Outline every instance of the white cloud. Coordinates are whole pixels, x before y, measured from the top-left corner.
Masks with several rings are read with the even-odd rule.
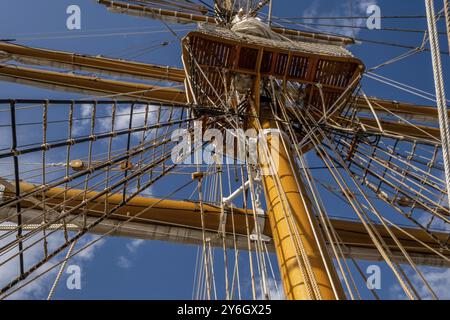
[[[31,282],[7,298],[9,299],[46,299],[51,286],[59,269],[59,265],[44,275]],[[4,286],[17,276],[19,272],[19,258],[15,257],[0,267],[0,287]],[[95,256],[95,252],[104,244],[104,240],[100,240],[79,253],[68,261],[68,264],[76,264],[80,266],[85,262],[92,260]],[[25,270],[42,259],[44,255],[43,245],[43,241],[40,241],[24,252]],[[67,249],[65,251],[42,266],[26,278],[23,282],[18,284],[15,288],[19,287],[54,265],[65,257]],[[64,237],[62,232],[56,232],[48,236],[48,249],[50,253],[64,243]],[[94,235],[86,235],[79,240],[73,251],[75,252],[98,237]],[[25,248],[42,237],[42,232],[32,237],[23,243]],[[0,264],[17,253],[17,248],[0,257]],[[14,240],[15,234],[0,240],[0,248]],[[63,278],[59,285],[63,285]]]
[[[32,282],[15,293],[11,295],[8,299],[31,299],[41,297],[48,288],[50,283],[49,280],[54,278],[55,270]],[[0,266],[0,286],[3,287],[19,275],[19,257],[12,258],[19,251],[15,247],[13,250],[1,256],[0,263],[2,263],[11,257],[11,260]],[[40,260],[43,256],[43,242],[41,241],[24,252],[24,264],[26,269]],[[57,234],[55,233],[48,237],[49,251],[60,245],[63,238],[61,234]],[[12,234],[0,240],[0,248],[15,240],[15,235]],[[37,270],[32,274],[25,281],[32,278],[52,265],[51,261]],[[34,236],[28,241],[24,242],[24,248],[43,235],[39,234]]]
[[[76,136],[86,132],[85,131],[89,128],[91,121],[93,105],[89,104],[82,104],[78,110],[78,117],[75,112],[74,119],[82,119],[84,120],[80,120],[74,121],[74,124],[72,128],[72,134]]]
[[[267,278],[267,287],[270,299],[273,300],[285,300],[285,298],[283,288],[281,281],[277,281],[271,278]],[[264,299],[262,289],[260,286],[257,286],[257,295],[258,299],[262,300]],[[260,279],[257,279],[256,284],[260,283]]]
[[[135,239],[126,244],[126,247],[129,253],[132,254],[136,253],[139,247],[140,247],[144,244],[144,240],[140,239]],[[123,255],[122,255],[118,257],[117,262],[117,266],[121,268],[126,269],[130,268],[134,265],[133,264],[132,260]]]
[[[74,119],[84,119],[74,122],[73,133],[76,134],[88,132],[91,122],[93,104],[82,104],[76,112]],[[116,107],[115,126],[115,130],[121,130],[129,128],[131,105],[124,106],[120,105]],[[96,125],[99,125],[101,131],[107,131],[111,129],[111,114],[112,106],[104,105],[101,109],[97,108],[96,113],[97,118]],[[133,109],[133,117],[132,126],[134,127],[143,126],[145,122],[145,115],[146,105],[136,104]],[[148,124],[156,123],[158,107],[150,105],[148,109]]]
[[[90,104],[82,104],[80,109],[81,113],[81,117],[84,118],[88,118],[92,116],[92,112],[93,106]]]
[[[126,246],[128,250],[132,253],[135,253],[140,246],[144,243],[144,240],[140,239],[136,239],[134,240],[133,240],[129,243]]]
[[[349,2],[332,2],[340,4],[334,7],[330,7],[330,1],[324,1],[316,0],[307,8],[303,12],[303,16],[310,17],[329,17],[352,16],[367,16],[367,8],[371,5],[377,5],[377,0],[354,0],[352,10],[351,12]],[[341,19],[337,20],[333,19],[328,20],[324,19],[317,20],[315,19],[307,19],[302,21],[307,24],[312,23],[316,24],[339,25],[361,27],[365,27],[366,23],[366,19]],[[317,31],[333,33],[349,36],[357,35],[362,29],[348,27],[318,26],[304,26],[313,31]]]
[[[441,299],[450,299],[450,269],[434,268],[429,267],[427,268],[423,268],[424,277],[426,278],[438,297]],[[423,284],[420,288],[420,293],[426,298],[431,298],[431,295]],[[416,274],[414,282],[419,282],[420,280]]]
[[[274,279],[268,279],[268,285],[269,293],[271,300],[285,300],[285,294],[284,296],[283,286],[281,282],[282,281],[277,281],[276,283]]]
[[[74,258],[76,260],[84,261],[88,261],[92,260],[95,256],[96,251],[101,247],[103,246],[107,239],[103,238],[102,238],[91,245],[77,254]],[[97,240],[101,236],[97,235],[84,235],[78,242],[74,250],[78,250],[86,245],[91,242]]]
[[[425,267],[419,267],[430,286],[439,299],[450,299],[450,269],[445,268]],[[432,295],[426,286],[417,273],[407,272],[409,278],[414,285],[422,299],[432,299]],[[390,287],[390,293],[392,298],[397,299],[407,299],[403,291],[397,283]]]
[[[131,106],[119,106],[116,110],[115,125],[115,129],[118,130],[128,129],[130,120],[130,112]],[[135,105],[133,109],[133,116],[132,127],[139,127],[144,125],[145,121],[146,105]],[[147,121],[148,125],[156,123],[157,119],[157,111],[159,107],[151,105],[149,105],[147,114]],[[111,116],[105,118],[99,119],[100,127],[101,125],[102,130],[111,130]],[[136,135],[142,135],[142,133],[136,133]]]
[[[117,263],[117,264],[120,268],[127,269],[131,267],[133,262],[124,256],[119,256]]]

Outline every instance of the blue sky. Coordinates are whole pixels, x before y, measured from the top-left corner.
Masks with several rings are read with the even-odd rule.
[[[110,13],[102,6],[91,0],[76,1],[58,0],[3,0],[0,5],[0,38],[17,39],[17,44],[96,55],[115,56],[127,49],[169,41],[169,46],[138,57],[140,61],[164,65],[181,66],[180,55],[180,46],[176,38],[170,34],[160,21]],[[197,247],[158,242],[137,242],[130,239],[109,238],[92,250],[92,255],[82,259],[82,290],[68,290],[62,283],[56,292],[55,299],[191,299]],[[379,70],[380,74],[434,94],[434,89],[430,55],[425,52]],[[295,1],[281,0],[274,3],[274,17],[296,17],[314,13],[323,16],[348,15],[348,1],[320,0]],[[355,10],[360,15],[365,15],[357,6],[378,3],[384,15],[421,15],[425,12],[423,0],[397,0],[355,1]],[[351,51],[370,68],[407,51],[406,49],[364,43],[350,47]],[[38,99],[79,98],[75,94],[51,91],[2,82],[0,86],[0,98],[34,98]],[[421,104],[429,104],[426,100],[365,78],[362,85],[367,95]],[[357,38],[400,43],[413,46],[420,45],[422,35],[416,34],[363,30],[357,34]],[[69,32],[66,27],[66,8],[71,4],[80,5],[82,16],[82,30]],[[383,20],[381,25],[414,29],[427,29],[423,19],[412,22]],[[47,291],[45,287],[26,293],[26,298],[44,298]],[[184,34],[193,26],[173,25],[179,36]],[[444,73],[448,74],[450,66],[448,56],[443,56]],[[448,51],[448,46],[443,36],[440,49]],[[385,277],[382,286],[390,286],[391,278]],[[392,297],[392,293],[386,292],[384,298]],[[332,202],[334,208],[341,208],[339,204]],[[117,35],[119,31],[129,35]],[[439,29],[444,30],[442,22]]]

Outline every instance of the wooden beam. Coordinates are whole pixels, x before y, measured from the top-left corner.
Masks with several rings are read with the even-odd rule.
[[[98,3],[104,5],[110,9],[117,12],[140,16],[145,16],[153,18],[170,18],[179,20],[180,23],[199,22],[212,24],[216,24],[216,19],[210,16],[198,15],[169,10],[165,10],[125,2],[108,0],[98,0]],[[272,29],[275,33],[302,38],[312,39],[334,43],[334,44],[338,43],[346,45],[354,43],[354,39],[347,37],[343,37],[325,34],[323,33],[316,33],[283,28],[276,27],[272,27]]]
[[[151,85],[112,80],[108,80],[90,76],[84,76],[67,73],[63,73],[15,66],[5,65],[0,64],[0,79],[7,81],[34,86],[39,86],[51,89],[67,91],[88,94],[98,94],[108,97],[145,100],[162,102],[167,103],[186,103],[186,97],[184,90],[175,88],[155,86]]]
[[[146,238],[141,231],[154,226],[173,228],[180,228],[177,230],[201,230],[200,211],[198,202],[158,199],[137,196],[109,218],[111,226],[137,215],[147,208],[152,207],[133,221],[134,230],[126,232],[126,236]],[[402,231],[395,228],[390,228],[410,254],[418,259],[418,263],[426,265],[450,265],[450,249],[442,250],[431,236],[421,229],[409,227],[402,227]],[[360,222],[334,218],[330,220],[348,255],[370,260],[377,260],[381,259],[373,243]],[[238,237],[246,237],[247,233],[246,220],[249,224],[249,229],[253,230],[254,224],[253,211],[235,208],[226,210],[227,215],[226,224],[226,232],[231,235],[234,229]],[[206,231],[216,235],[220,224],[221,208],[214,205],[204,204],[205,221]],[[37,195],[34,200],[30,199],[23,200],[21,204],[24,209],[24,223],[37,223],[41,220],[29,221],[32,217],[38,217],[40,211],[27,209],[35,206],[35,201],[43,195]],[[89,203],[84,212],[93,219],[104,214],[105,196]],[[54,188],[46,192],[46,204],[55,208],[64,201],[64,188]],[[73,207],[83,201],[84,190],[67,190],[67,208]],[[382,225],[375,225],[377,231],[392,251],[401,258],[401,254],[386,230]],[[108,196],[108,210],[119,204],[124,200],[121,194]],[[272,239],[269,219],[265,215],[263,234]],[[433,236],[444,243],[448,237],[448,232],[438,232],[432,231]],[[449,262],[438,256],[412,238],[413,237],[447,257]],[[21,192],[30,191],[40,186],[21,182]],[[13,193],[7,185],[5,192],[0,194],[0,205],[3,198],[15,197]],[[97,192],[91,191],[86,194],[86,200],[94,196]],[[0,208],[0,217],[5,218],[6,210]],[[162,233],[157,240],[165,240]],[[246,247],[246,241],[242,241],[242,249]],[[220,241],[216,244],[222,246]],[[79,215],[81,211],[74,214]],[[14,222],[14,217],[10,221]],[[273,244],[270,248],[273,250]]]
[[[95,72],[101,74],[136,78],[148,80],[164,80],[174,82],[181,83],[185,80],[184,70],[179,68],[154,65],[119,59],[115,59],[98,56],[92,56],[60,51],[42,49],[23,46],[4,42],[0,42],[0,60],[6,61],[11,60],[17,61],[21,63],[76,70]]]
[[[381,127],[383,128],[384,133],[387,133],[399,136],[422,139],[432,141],[435,143],[439,143],[440,137],[440,133],[439,128],[420,125],[413,125],[405,123],[392,121],[386,121],[380,120]],[[372,132],[382,134],[378,127],[376,120],[372,119],[359,117],[359,122],[365,125],[370,127],[369,132]],[[345,121],[350,121],[346,119]]]
[[[393,114],[400,116],[407,120],[414,120],[418,121],[438,123],[438,116],[436,106],[419,105],[405,102],[401,102],[370,97],[369,100],[377,114],[393,116]],[[361,110],[369,113],[371,112],[366,100],[362,97],[357,97],[355,107]],[[450,111],[448,111],[449,115],[450,117]]]

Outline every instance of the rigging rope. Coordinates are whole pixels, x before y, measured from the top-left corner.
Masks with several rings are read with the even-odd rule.
[[[444,0],[444,9],[445,17],[447,32],[447,38],[449,50],[450,52],[450,5],[448,0]]]
[[[446,99],[445,94],[444,80],[443,78],[441,60],[438,53],[440,52],[439,45],[439,39],[437,35],[435,14],[434,9],[434,0],[425,0],[426,11],[427,15],[432,61],[435,86],[437,107],[438,111],[439,125],[441,134],[442,148],[442,152],[444,163],[448,200],[450,208],[450,133]]]
[[[51,300],[53,296],[57,286],[59,282],[63,272],[67,264],[68,260],[72,254],[74,248],[77,242],[78,241],[74,241],[69,248],[65,258],[60,268],[53,284],[50,290],[48,295],[47,300]]]
[[[363,19],[367,19],[371,17],[369,16],[332,16],[328,17],[318,16],[302,16],[298,17],[280,17],[280,19],[297,20],[341,20],[358,19],[356,20]],[[382,19],[419,19],[426,18],[426,16],[424,15],[392,15],[390,16],[381,16]]]

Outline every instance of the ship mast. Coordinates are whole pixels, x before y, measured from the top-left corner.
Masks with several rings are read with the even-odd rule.
[[[292,142],[288,134],[278,127],[274,120],[265,120],[261,123],[255,120],[254,125],[267,143],[267,153],[259,152],[259,163],[270,165],[272,161],[272,166],[262,179],[267,207],[267,211],[285,295],[286,299],[295,300],[332,300],[345,298],[340,282],[334,269],[323,238],[314,217],[311,203],[305,191],[305,187],[294,164],[295,160],[291,155]],[[261,70],[258,70],[254,87],[254,109],[260,119],[263,112],[271,112],[267,107],[262,105],[260,96],[261,78]],[[257,6],[270,3],[269,26],[272,7],[272,1],[262,1]],[[276,166],[270,158],[274,153],[271,148],[275,149],[277,160]],[[276,115],[272,113],[271,119],[275,119]],[[262,56],[262,50],[259,55],[260,60]],[[273,143],[275,137],[277,143]]]
[[[337,275],[334,269],[323,238],[315,219],[310,201],[306,193],[306,189],[295,166],[294,151],[288,133],[281,129],[274,120],[254,121],[253,126],[259,130],[259,137],[263,137],[267,144],[266,153],[259,151],[259,162],[263,168],[269,166],[262,177],[269,221],[286,299],[295,300],[333,300],[346,299]],[[276,115],[262,102],[259,93],[260,89],[261,73],[256,76],[254,91],[254,106],[259,118],[263,119],[262,114],[272,113],[270,119],[275,119]],[[278,157],[275,162],[272,156]]]
[[[331,260],[326,249],[324,240],[313,217],[311,217],[312,212],[311,203],[307,196],[298,174],[293,166],[294,160],[289,151],[291,144],[285,132],[278,130],[273,122],[267,121],[264,125],[264,129],[267,133],[267,141],[270,146],[272,139],[272,133],[285,138],[284,144],[280,143],[278,148],[279,156],[278,170],[271,175],[264,176],[263,180],[269,218],[282,281],[286,299],[296,300],[318,300],[322,299],[331,300],[345,298],[341,286],[332,266]]]
[[[248,44],[240,38],[236,40],[222,40],[222,36],[193,32],[184,39],[184,58],[186,74],[191,83],[198,84],[199,88],[187,87],[195,97],[195,91],[201,87],[205,96],[215,97],[222,95],[220,82],[221,76],[220,71],[205,67],[204,75],[192,71],[203,65],[209,66],[210,60],[204,58],[211,55],[209,48],[215,46],[214,58],[222,63],[221,67],[228,70],[228,74],[233,74],[235,79],[251,79],[252,83],[247,89],[248,93],[240,89],[242,101],[247,101],[247,111],[254,116],[244,121],[243,126],[247,128],[254,128],[259,134],[259,143],[265,144],[266,151],[259,149],[257,171],[265,193],[268,217],[286,298],[299,300],[341,299],[345,297],[325,244],[325,241],[314,216],[313,206],[306,193],[306,187],[296,169],[296,160],[293,156],[291,135],[279,126],[278,116],[267,101],[271,100],[266,92],[274,80],[278,79],[284,89],[279,89],[285,92],[286,84],[297,77],[299,82],[309,86],[313,83],[322,82],[325,87],[325,95],[335,95],[336,91],[345,96],[345,88],[352,85],[353,81],[363,67],[356,61],[351,59],[335,62],[332,58],[315,56],[310,60],[299,60],[295,47],[278,48],[270,44],[271,39],[265,39],[266,35],[262,36],[258,42]],[[335,64],[336,76],[330,76],[333,85],[326,80],[315,79],[320,59],[330,59],[329,64]],[[272,33],[274,38],[279,37],[270,26],[261,26],[259,21],[253,18],[254,14],[270,2],[262,1],[243,16],[248,18],[248,23]],[[305,61],[305,66],[296,68],[309,68],[308,74],[310,78],[306,79],[304,75],[289,74],[293,61]],[[228,2],[223,2],[220,6],[216,1],[216,7],[228,14],[233,13],[234,7]],[[344,82],[337,82],[339,72],[344,72],[339,68],[349,68],[350,72]],[[319,90],[314,87],[309,87],[309,100],[319,96]],[[278,145],[274,144],[276,134],[284,142]],[[210,101],[200,98],[198,104],[210,104]],[[228,50],[235,52],[231,61],[227,54]],[[210,79],[203,88],[204,78]],[[266,163],[269,167],[263,170]],[[189,65],[189,61],[196,62]],[[262,171],[267,171],[265,176]],[[282,108],[287,106],[276,106]]]
[[[449,233],[432,228],[450,225],[450,209],[442,202],[447,198],[445,172],[440,153],[448,144],[447,110],[433,2],[426,0],[429,30],[439,108],[368,97],[358,87],[365,65],[343,47],[355,41],[347,37],[270,26],[271,6],[266,25],[256,15],[271,0],[253,1],[242,0],[202,1],[202,5],[189,1],[125,1],[97,0],[111,11],[162,20],[171,23],[201,23],[181,39],[183,69],[126,60],[0,43],[0,80],[46,88],[95,95],[92,100],[48,100],[0,99],[0,113],[12,120],[0,123],[0,128],[10,129],[11,145],[0,149],[2,176],[0,180],[0,240],[7,242],[0,250],[0,267],[12,265],[19,270],[0,285],[0,299],[6,298],[58,265],[44,266],[69,249],[49,296],[51,297],[68,259],[107,235],[201,245],[198,253],[193,298],[217,298],[214,270],[214,250],[220,248],[224,253],[225,298],[247,298],[249,291],[241,297],[240,281],[246,273],[251,281],[253,298],[274,298],[278,292],[277,280],[269,254],[276,253],[286,299],[329,299],[362,298],[358,290],[368,281],[355,260],[386,262],[409,299],[426,298],[428,293],[415,289],[417,279],[421,279],[432,297],[438,297],[416,265],[448,267],[450,263]],[[169,136],[180,129],[186,137],[194,136],[198,119],[205,128],[233,134],[233,151],[258,140],[259,150],[246,149],[243,156],[229,155],[239,164],[178,165],[170,152],[179,144]],[[356,221],[333,218],[322,201],[319,186],[341,198],[356,215]],[[378,211],[372,199],[393,209],[410,223],[401,225],[399,219]],[[88,233],[102,235],[79,250],[73,247]],[[42,137],[24,142],[21,137],[29,134],[30,126],[41,127]],[[166,185],[160,198],[149,197],[148,189],[158,182]],[[325,166],[313,168],[306,163],[304,153],[313,153]],[[351,258],[364,284],[357,285],[347,262]],[[259,139],[237,136],[246,129],[257,129]],[[48,246],[55,232],[65,235],[60,244]],[[327,169],[328,180],[313,175],[312,169]],[[42,255],[36,258],[27,252],[42,245]],[[398,87],[399,82],[383,77],[377,80]],[[29,115],[42,113],[42,119],[29,123]],[[415,270],[414,278],[403,271],[402,264]],[[200,144],[200,150],[221,141],[215,138],[207,144]],[[194,154],[192,150],[177,156],[179,161]],[[185,196],[194,182],[198,182],[187,200]],[[248,252],[248,258],[238,259],[240,250]],[[173,86],[159,86],[160,81],[171,82]],[[239,260],[246,266],[239,276]],[[28,162],[33,157],[41,158],[39,163]],[[67,114],[67,119],[56,119],[56,115]],[[272,292],[270,280],[274,280],[276,292]],[[376,74],[364,73],[376,81]],[[375,298],[379,298],[374,289],[369,289]],[[186,182],[175,188],[171,183]],[[232,247],[235,257],[227,256]],[[174,32],[167,23],[165,31]]]

